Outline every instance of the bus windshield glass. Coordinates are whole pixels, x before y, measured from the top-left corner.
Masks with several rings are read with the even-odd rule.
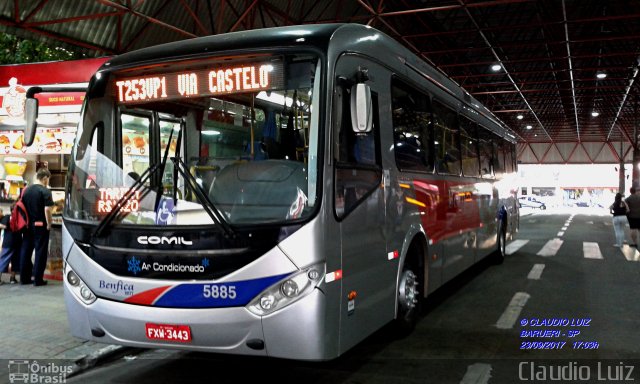
[[[320,63],[317,56],[310,54],[263,54],[172,62],[98,73],[88,92],[69,168],[64,218],[95,224],[106,221],[110,224],[151,225],[197,225],[220,224],[217,215],[227,224],[236,225],[291,222],[309,218],[317,205],[318,145],[319,131]]]

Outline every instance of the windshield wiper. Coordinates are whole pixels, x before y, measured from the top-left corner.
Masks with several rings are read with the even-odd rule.
[[[174,165],[174,170],[181,174],[186,182],[186,186],[191,189],[207,214],[211,217],[212,221],[220,226],[228,237],[233,238],[236,234],[234,230],[225,219],[223,215],[205,194],[193,175],[188,172],[186,164],[179,158],[181,137],[181,131],[178,136],[176,156],[170,158]],[[127,190],[118,200],[112,209],[100,222],[93,234],[93,237],[99,237],[103,232],[113,221],[117,217],[127,201],[131,198],[143,187],[145,182],[155,175],[158,169],[162,169],[162,176],[168,159],[168,152],[173,132],[171,132],[166,150],[162,161],[148,168]],[[156,201],[154,206],[157,208],[162,194],[162,183],[160,183],[157,192]],[[143,194],[139,200],[142,200],[152,189],[147,189]],[[176,197],[177,183],[174,182],[174,205]],[[176,180],[176,174],[173,179]]]
[[[146,169],[143,173],[127,190],[118,200],[109,213],[101,220],[92,236],[95,237],[99,237],[108,225],[117,217],[121,210],[125,205],[125,203],[137,193],[147,180],[151,178],[162,165],[163,164],[158,163]],[[147,189],[140,200],[150,192]]]
[[[235,231],[232,227],[226,220],[223,213],[213,204],[197,182],[196,178],[189,172],[185,163],[178,157],[172,157],[171,159],[174,164],[174,168],[180,173],[186,182],[186,184],[193,192],[205,211],[212,219],[215,223],[219,224],[227,236],[232,238],[236,235]]]
[[[161,170],[159,174],[160,174],[160,179],[158,180],[158,184],[156,192],[156,198],[154,206],[157,212],[158,208],[163,195],[163,191],[164,187],[163,182],[164,174],[168,157],[170,146],[174,131],[175,130],[171,129],[163,157],[161,163],[160,161],[160,166]],[[178,135],[178,142],[179,144],[182,133],[181,129]],[[173,185],[173,190],[176,191],[177,189],[177,185],[175,182]],[[175,199],[174,204],[175,206]],[[178,154],[175,155],[178,156]]]
[[[146,181],[155,175],[157,170],[161,170],[160,174],[162,179],[167,163],[171,140],[174,132],[172,128],[170,133],[166,148],[161,162],[149,167],[134,183],[121,197],[109,213],[101,221],[93,234],[94,237],[99,237],[107,226],[116,218],[125,204],[125,202],[135,195],[136,192],[143,186]],[[163,189],[162,180],[159,181],[156,193],[155,208],[156,210],[162,197],[162,193]],[[151,190],[147,189],[140,198],[141,201]],[[180,142],[182,131],[180,131],[178,137],[178,142]]]

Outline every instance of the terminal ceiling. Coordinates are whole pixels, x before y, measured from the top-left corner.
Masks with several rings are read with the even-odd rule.
[[[638,73],[640,65],[640,0],[339,0],[89,0],[79,1],[57,0],[5,0],[0,3],[0,31],[83,51],[89,56],[112,55],[160,43],[213,34],[284,25],[331,22],[350,22],[367,24],[386,32],[446,74],[488,107],[497,117],[513,130],[518,138],[518,159],[524,163],[617,163],[622,158],[631,162],[634,143],[639,133],[640,97]],[[495,72],[490,68],[499,63],[503,69]],[[597,73],[605,73],[608,77],[598,80]]]

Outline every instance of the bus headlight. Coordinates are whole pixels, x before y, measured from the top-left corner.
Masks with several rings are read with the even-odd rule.
[[[267,311],[271,309],[277,303],[276,299],[273,295],[267,294],[260,297],[260,306],[263,310]]]
[[[293,280],[286,280],[281,286],[281,290],[283,294],[287,297],[292,298],[298,295],[299,292],[297,283]]]
[[[69,269],[66,274],[66,278],[69,288],[83,303],[87,305],[91,304],[97,300],[96,296],[90,289],[71,268],[67,264],[65,269]]]
[[[321,282],[321,278],[324,274],[320,272],[319,266],[315,266],[300,271],[282,280],[266,289],[250,302],[246,307],[251,312],[259,316],[267,315],[287,306],[303,297],[309,293]]]
[[[67,281],[68,281],[70,285],[74,286],[74,287],[79,285],[80,284],[80,280],[76,273],[74,271],[70,270],[67,274]]]

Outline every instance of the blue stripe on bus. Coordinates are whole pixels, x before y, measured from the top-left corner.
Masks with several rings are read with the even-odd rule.
[[[281,275],[271,276],[257,279],[219,283],[191,284],[180,284],[170,289],[159,298],[153,305],[159,307],[200,308],[232,307],[239,306],[243,306],[250,302],[254,297],[270,286],[289,275],[290,274],[283,274]]]

